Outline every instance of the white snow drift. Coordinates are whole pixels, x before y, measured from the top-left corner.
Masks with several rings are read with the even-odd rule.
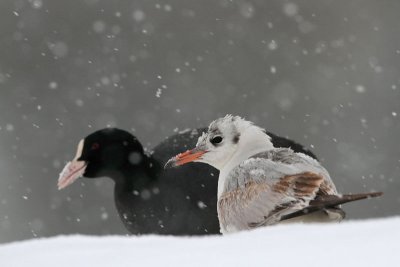
[[[353,221],[337,224],[321,225],[317,224],[307,225],[282,225],[224,236],[198,237],[172,237],[154,236],[132,237],[115,236],[105,237],[77,236],[62,236],[53,238],[32,240],[0,245],[0,265],[5,267],[22,266],[37,266],[41,267],[52,266],[62,267],[93,266],[99,267],[124,266],[241,266],[293,266],[297,267],[302,266],[399,266],[400,258],[397,254],[400,247],[400,217],[362,221]]]

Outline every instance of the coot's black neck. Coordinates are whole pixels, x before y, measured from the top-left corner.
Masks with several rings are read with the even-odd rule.
[[[112,175],[111,177],[115,183],[115,193],[122,193],[127,192],[131,193],[136,190],[140,192],[142,190],[150,186],[156,180],[159,175],[158,174],[162,169],[159,163],[154,160],[151,156],[143,155],[140,163],[136,164],[127,161],[125,165],[119,172]]]

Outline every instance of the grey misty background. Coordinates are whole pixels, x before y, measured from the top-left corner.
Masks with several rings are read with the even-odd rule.
[[[231,113],[244,116],[272,132],[292,138],[314,151],[329,171],[341,192],[384,191],[384,198],[350,204],[345,207],[349,219],[392,216],[400,214],[400,154],[398,140],[400,132],[400,58],[399,1],[336,1],[332,0],[304,1],[261,0],[247,1],[210,0],[124,1],[90,0],[82,1],[40,0],[2,0],[0,7],[0,242],[63,234],[126,234],[114,207],[112,182],[107,179],[83,180],[60,192],[56,188],[56,182],[63,165],[73,157],[79,140],[93,131],[108,126],[115,126],[132,131],[149,151],[166,137],[186,128],[205,126],[213,119]]]

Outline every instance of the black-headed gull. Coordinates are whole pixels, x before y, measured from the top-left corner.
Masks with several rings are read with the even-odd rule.
[[[218,185],[218,216],[222,233],[229,233],[261,226],[274,224],[288,219],[306,221],[340,221],[346,215],[339,205],[346,202],[381,195],[381,193],[367,193],[352,195],[340,195],[325,168],[316,160],[302,153],[297,153],[289,148],[278,148],[274,147],[269,135],[261,128],[248,121],[236,116],[228,115],[212,122],[206,133],[199,137],[196,147],[171,159],[165,167],[179,166],[193,161],[206,163],[220,170]]]

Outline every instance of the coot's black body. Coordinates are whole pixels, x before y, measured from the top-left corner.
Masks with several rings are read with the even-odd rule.
[[[196,144],[200,132],[195,130],[171,136],[155,147],[153,153],[145,159],[153,166],[151,168],[131,173],[130,181],[122,185],[115,184],[115,201],[118,212],[126,228],[133,234],[143,234],[194,235],[215,234],[219,233],[219,225],[216,207],[217,200],[216,195],[218,176],[217,170],[205,164],[190,164],[180,169],[163,170],[164,165],[169,158],[183,150]]]
[[[195,146],[199,135],[207,129],[204,128],[177,134],[168,138],[155,147],[153,153],[149,156],[143,153],[143,149],[138,140],[129,133],[118,129],[106,129],[95,132],[84,139],[84,145],[82,156],[76,160],[88,162],[83,177],[93,178],[107,176],[115,180],[115,189],[114,196],[117,209],[121,219],[129,232],[133,234],[199,235],[210,234],[219,234],[219,224],[217,216],[217,193],[218,171],[209,165],[196,163],[185,165],[179,168],[164,170],[163,166],[171,157],[185,150]],[[293,141],[268,133],[271,137],[274,145],[280,147],[290,147],[295,151],[307,154],[315,158],[314,154]],[[95,143],[97,149],[93,149]]]

